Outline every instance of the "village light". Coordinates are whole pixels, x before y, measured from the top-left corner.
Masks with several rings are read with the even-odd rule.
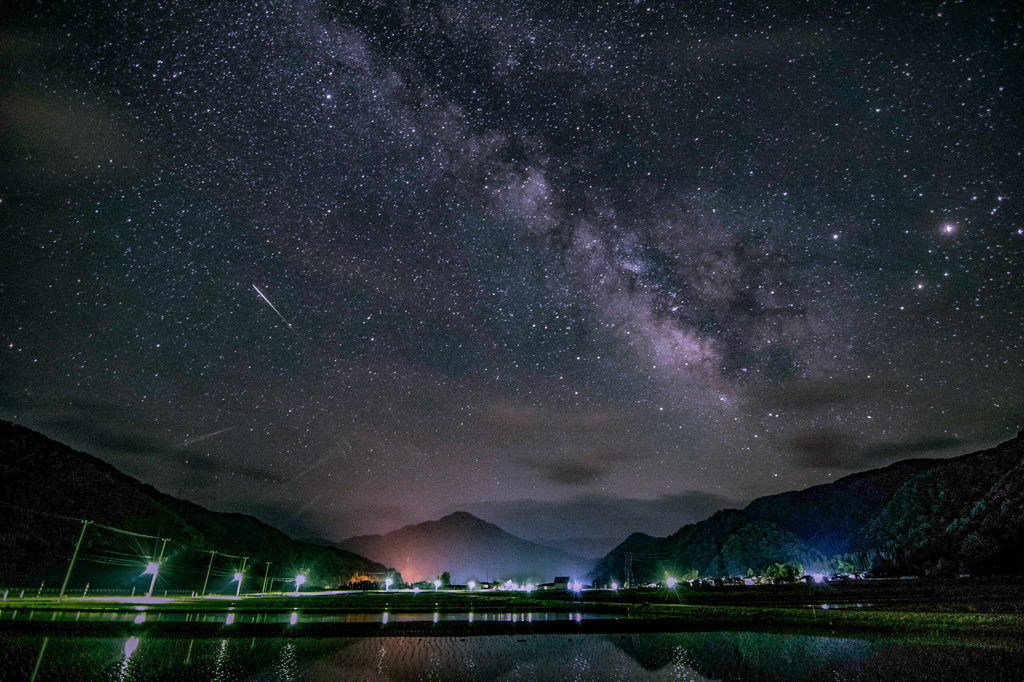
[[[306,581],[306,576],[303,574],[297,574],[294,580],[295,584],[296,592],[300,592],[299,591],[301,587]]]
[[[470,591],[474,590],[476,586],[476,582],[472,580],[471,579],[468,583],[468,587]]]
[[[385,589],[386,591],[391,587],[393,583],[393,579],[389,577],[387,578],[386,578],[384,582],[385,584]]]
[[[439,589],[441,585],[442,584],[440,580],[434,580],[433,582],[435,589],[435,591],[439,590]]]
[[[612,582],[610,588],[613,591],[618,591],[619,587],[618,583],[614,582]]]
[[[675,578],[671,577],[667,577],[666,580],[666,586],[670,589],[674,588],[676,586],[677,582]]]

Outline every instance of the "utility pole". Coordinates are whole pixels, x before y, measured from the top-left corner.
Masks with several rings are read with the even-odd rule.
[[[146,595],[147,599],[151,597],[155,584],[160,565],[161,565],[167,541],[167,539],[163,539],[161,549],[155,570],[154,569],[149,590]]]
[[[240,597],[240,592],[243,580],[244,580],[244,573],[248,557],[243,557],[243,561],[242,568],[239,575],[238,586],[236,590],[236,597]]]
[[[267,562],[266,566],[265,575],[262,587],[262,593],[266,595],[266,589],[269,572],[269,567],[271,564],[271,562]]]
[[[64,580],[59,594],[58,601],[62,600],[76,559],[87,528],[91,521],[87,520],[82,520],[83,526],[77,542]]]
[[[212,567],[212,565],[216,552],[212,550],[210,550],[211,556],[203,587],[201,596],[205,597],[209,577]]]

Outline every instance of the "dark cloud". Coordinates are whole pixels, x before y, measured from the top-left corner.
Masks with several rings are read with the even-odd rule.
[[[558,484],[566,486],[583,486],[588,485],[600,479],[605,473],[603,468],[587,462],[558,462],[554,463],[541,463],[537,465],[548,479]]]
[[[584,450],[577,459],[557,461],[534,461],[529,463],[540,471],[549,480],[562,486],[587,486],[601,479],[620,463],[634,460],[638,457],[632,453],[620,450],[606,448]]]
[[[863,448],[863,461],[862,466],[869,465],[873,462],[883,462],[929,454],[935,456],[954,448],[962,447],[966,444],[962,438],[939,438],[933,437],[912,441],[881,443],[871,445]]]
[[[694,491],[649,499],[627,499],[606,495],[587,495],[563,501],[544,501],[525,499],[506,502],[482,502],[450,507],[448,511],[464,510],[478,515],[513,533],[527,538],[540,537],[552,539],[563,537],[575,537],[606,538],[614,536],[624,539],[630,534],[638,531],[657,536],[667,536],[684,525],[702,520],[721,509],[741,506],[736,502],[715,494]]]
[[[117,454],[129,454],[147,456],[155,455],[167,449],[161,439],[141,433],[130,421],[108,420],[81,414],[69,414],[64,416],[45,419],[38,426],[60,441],[80,448],[84,446],[93,452],[101,452],[106,455]]]
[[[940,438],[924,438],[912,441],[884,442],[867,445],[858,444],[855,436],[837,431],[817,430],[800,433],[790,441],[790,447],[795,456],[795,465],[806,468],[827,469],[860,470],[888,464],[899,459],[928,455],[934,456],[965,445],[963,439],[946,437]]]

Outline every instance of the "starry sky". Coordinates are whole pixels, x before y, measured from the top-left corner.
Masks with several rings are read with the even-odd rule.
[[[467,510],[524,537],[622,537],[635,530],[665,535],[718,509],[907,458],[955,456],[1014,436],[1024,413],[1024,126],[1024,11],[1018,2],[786,2],[592,2],[317,0],[22,3],[0,27],[0,415],[91,453],[164,491],[216,509],[252,513],[293,535],[336,540]]]

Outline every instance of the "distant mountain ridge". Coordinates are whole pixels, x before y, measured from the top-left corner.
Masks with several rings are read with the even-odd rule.
[[[1024,559],[1019,549],[1024,541],[1024,431],[1017,437],[994,448],[949,459],[914,459],[851,475],[834,482],[756,499],[742,510],[722,510],[703,521],[685,526],[665,539],[635,533],[598,562],[593,575],[600,580],[625,580],[627,573],[638,583],[695,570],[702,576],[732,576],[761,571],[772,563],[800,563],[807,570],[863,570],[869,568],[892,573],[1024,573]]]
[[[345,550],[298,541],[253,517],[242,514],[216,512],[166,494],[123,473],[100,459],[74,450],[25,427],[0,420],[0,541],[5,549],[0,565],[0,585],[45,584],[59,586],[82,526],[76,519],[86,519],[121,530],[171,539],[166,548],[167,570],[161,570],[160,588],[200,590],[211,549],[217,552],[210,589],[236,589],[221,574],[231,575],[241,567],[242,556],[256,573],[247,573],[246,590],[262,587],[262,577],[292,578],[299,570],[307,574],[311,585],[341,585],[356,576],[385,574],[390,568]],[[92,527],[86,535],[71,584],[124,585],[126,580],[136,580],[143,565],[157,555],[159,543]]]
[[[478,581],[512,579],[537,583],[551,581],[557,575],[585,576],[594,563],[574,555],[525,540],[466,512],[456,512],[437,520],[407,526],[383,535],[356,536],[340,542],[337,546],[396,567],[409,582],[434,579],[443,572],[449,572],[454,583],[464,583],[472,578]]]

